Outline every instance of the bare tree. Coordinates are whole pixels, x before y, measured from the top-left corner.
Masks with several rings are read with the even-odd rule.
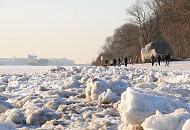
[[[137,25],[133,24],[131,24],[127,23],[116,29],[113,35],[106,38],[105,43],[102,49],[102,51],[99,55],[95,61],[93,61],[93,65],[99,65],[100,63],[100,57],[102,56],[109,60],[115,58],[123,58],[127,56],[131,58],[135,57],[136,56],[140,56],[140,51],[141,47],[138,45],[140,44],[138,38],[139,40],[140,35],[139,30]]]
[[[157,1],[149,0],[137,0],[135,4],[130,7],[132,8],[127,9],[127,13],[130,17],[131,15],[131,21],[139,26],[139,29],[141,33],[141,39],[140,37],[141,46],[143,47],[147,44],[151,42],[153,40],[157,39],[157,37],[159,33],[159,14],[157,6],[158,2]]]
[[[190,44],[190,2],[189,0],[175,0],[177,1],[172,0],[171,1],[163,2],[162,0],[162,3],[159,8],[159,12],[161,17],[161,28],[164,36],[169,42],[174,52],[174,56],[183,58],[188,57],[190,56],[189,52]]]
[[[101,55],[109,59],[115,57],[123,57],[127,56],[131,58],[140,55],[140,49],[150,42],[154,40],[164,40],[169,43],[171,47],[176,58],[185,58],[190,57],[190,16],[190,0],[138,0],[131,8],[127,9],[127,13],[130,17],[133,24],[125,24],[115,30],[114,34],[111,36],[106,38],[105,43],[102,49],[102,51],[97,58],[93,63],[94,65],[98,65],[100,60]]]

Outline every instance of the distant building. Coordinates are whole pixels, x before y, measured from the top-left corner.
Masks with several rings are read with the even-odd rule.
[[[172,50],[170,46],[167,42],[161,41],[154,41],[148,44],[143,48],[141,50],[141,59],[143,62],[150,61],[151,59],[152,54],[154,57],[158,57],[156,56],[160,55],[162,59],[164,58],[166,54],[172,55]]]
[[[31,65],[38,64],[39,59],[38,56],[34,55],[30,55],[29,53],[28,58],[28,64]]]
[[[75,65],[75,62],[72,60],[64,58],[60,59],[61,58],[52,58],[44,59],[40,58],[36,55],[33,55],[29,54],[27,58],[15,58],[17,57],[9,58],[0,58],[0,66],[5,65],[25,65],[40,66],[70,66]]]
[[[48,64],[46,63],[50,62],[46,59],[38,59],[40,58],[36,55],[30,55],[29,53],[28,58],[28,63],[26,64],[30,65],[39,66],[44,66]]]

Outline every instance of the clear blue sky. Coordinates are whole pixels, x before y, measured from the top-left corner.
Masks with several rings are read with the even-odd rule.
[[[45,58],[48,57],[62,58],[64,57],[72,59],[78,63],[90,63],[92,59],[96,57],[101,48],[104,43],[105,38],[113,33],[114,29],[125,23],[127,18],[126,13],[126,9],[136,0],[0,0],[0,57],[26,57],[28,53],[33,53]]]

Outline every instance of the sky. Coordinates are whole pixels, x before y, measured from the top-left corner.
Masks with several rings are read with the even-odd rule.
[[[37,55],[42,58],[66,58],[71,59],[80,64],[91,63],[93,59],[97,57],[104,43],[106,37],[113,34],[114,30],[123,24],[126,23],[127,19],[126,10],[136,0],[0,0],[0,57],[8,58],[15,57],[27,57],[28,54],[33,54]]]

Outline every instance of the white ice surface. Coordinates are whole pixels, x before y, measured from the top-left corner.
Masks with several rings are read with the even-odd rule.
[[[168,114],[163,114],[159,112],[156,114],[147,118],[142,124],[143,128],[146,130],[189,130],[189,125],[190,125],[188,120],[190,120],[190,113],[183,111],[180,110],[176,110],[175,112]]]
[[[139,122],[142,122],[152,116],[154,116],[157,109],[165,114],[170,115],[177,108],[185,108],[189,111],[190,97],[190,75],[189,68],[190,62],[186,61],[187,62],[172,62],[170,67],[160,66],[151,67],[151,64],[134,65],[130,65],[127,67],[94,67],[90,66],[78,67],[65,67],[61,69],[55,69],[55,71],[47,71],[52,67],[12,66],[0,66],[0,97],[2,109],[3,110],[0,116],[1,121],[0,128],[12,128],[16,127],[18,129],[60,129],[70,130],[83,129],[100,129],[115,130],[123,124],[129,128],[140,128]],[[131,97],[122,102],[121,97],[122,92],[127,93],[126,90],[131,88],[138,91],[141,94],[131,93]],[[123,113],[126,112],[131,113],[125,115],[118,111],[118,104],[122,104]],[[183,130],[188,130],[190,121],[187,120],[183,126]],[[148,127],[153,128],[152,123],[146,123]],[[127,117],[127,121],[123,119],[130,114],[133,117]],[[4,122],[11,122],[9,125],[9,123],[5,125]],[[140,103],[136,105],[132,103],[138,102]],[[86,98],[92,99],[88,102]],[[155,97],[162,97],[161,100]],[[127,124],[128,123],[134,124],[134,126]],[[129,104],[125,107],[125,102]],[[137,116],[139,112],[141,116]],[[146,97],[152,97],[150,99]]]
[[[49,70],[49,69],[53,67],[51,66],[0,66],[0,74],[21,74],[25,73],[30,74],[37,72],[45,72]]]
[[[148,69],[163,70],[168,70],[172,71],[170,70],[179,71],[190,71],[190,61],[174,61],[170,62],[170,63],[169,67],[165,67],[165,62],[161,62],[161,64],[159,67],[157,62],[157,66],[155,61],[155,65],[152,67],[151,63],[137,64],[132,65],[128,65],[128,67],[133,67],[141,69]]]

